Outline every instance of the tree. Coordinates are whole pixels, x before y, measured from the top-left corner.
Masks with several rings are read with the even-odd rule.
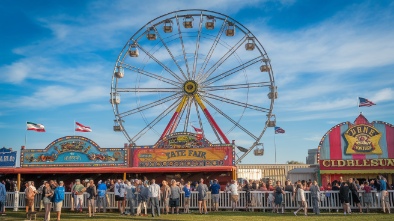
[[[288,161],[285,163],[290,164],[305,164],[305,163],[293,160],[292,161]]]

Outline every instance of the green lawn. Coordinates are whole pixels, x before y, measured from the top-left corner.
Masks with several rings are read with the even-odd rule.
[[[268,212],[246,212],[242,211],[236,212],[225,211],[221,212],[211,212],[206,215],[202,215],[193,210],[193,214],[167,215],[162,215],[159,217],[152,218],[151,216],[141,217],[122,216],[117,213],[105,213],[96,214],[95,217],[89,218],[87,214],[85,213],[63,212],[62,216],[62,220],[78,221],[85,220],[103,220],[107,221],[130,220],[182,220],[186,221],[193,220],[212,221],[217,220],[224,221],[231,220],[238,221],[236,220],[259,221],[267,219],[272,220],[303,220],[307,219],[312,220],[327,220],[331,221],[336,220],[366,220],[370,221],[375,220],[379,221],[386,220],[394,220],[394,214],[373,213],[365,214],[353,213],[353,214],[344,216],[342,212],[324,213],[318,216],[311,213],[306,218],[301,211],[296,218],[290,210],[284,214],[275,214]],[[7,211],[7,216],[0,216],[0,220],[3,221],[25,220],[25,211],[12,212],[14,211]],[[43,212],[38,212],[37,216],[37,220],[43,220],[44,215]],[[55,213],[51,212],[51,219],[52,221],[56,220]]]

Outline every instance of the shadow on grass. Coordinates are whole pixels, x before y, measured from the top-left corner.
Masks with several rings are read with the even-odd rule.
[[[293,211],[287,211],[283,214],[279,214],[268,212],[254,212],[236,211],[234,212],[230,211],[210,212],[207,214],[199,214],[197,210],[190,214],[182,214],[176,215],[172,214],[153,217],[151,215],[145,216],[139,216],[121,215],[117,213],[96,213],[94,217],[88,217],[88,213],[78,213],[67,211],[62,212],[61,220],[69,221],[96,220],[110,221],[127,220],[156,220],[167,221],[171,220],[188,221],[192,220],[211,221],[235,221],[239,220],[254,221],[260,221],[265,219],[276,220],[287,220],[291,221],[296,220],[303,220],[307,219],[312,220],[346,220],[350,219],[365,220],[394,220],[394,215],[389,214],[375,213],[364,214],[354,213],[353,214],[344,216],[344,214],[340,212],[326,213],[322,213],[321,215],[317,215],[310,213],[305,217],[301,211],[298,216],[294,216]],[[26,215],[24,211],[20,211],[16,212],[12,211],[7,211],[7,216],[0,216],[0,221],[26,220]],[[44,220],[44,212],[37,212],[37,220]],[[51,211],[51,219],[52,221],[56,220],[56,213]]]

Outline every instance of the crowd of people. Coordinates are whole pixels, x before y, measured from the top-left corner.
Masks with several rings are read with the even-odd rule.
[[[84,203],[84,194],[87,193],[88,217],[94,217],[96,212],[106,212],[110,201],[108,193],[113,191],[118,212],[122,215],[147,216],[148,206],[153,217],[163,214],[180,214],[181,196],[183,204],[183,213],[189,213],[191,191],[197,191],[199,214],[207,214],[207,199],[212,201],[212,211],[219,211],[220,190],[230,193],[232,210],[235,211],[239,202],[239,190],[247,193],[243,195],[247,211],[262,205],[260,198],[255,196],[255,192],[250,191],[266,191],[267,202],[272,208],[272,212],[284,213],[283,197],[285,193],[290,193],[293,201],[300,207],[293,214],[297,216],[298,212],[303,210],[304,215],[308,215],[308,200],[304,192],[309,190],[311,206],[313,213],[320,214],[319,203],[322,197],[330,197],[330,192],[325,193],[325,190],[335,190],[339,191],[338,203],[342,203],[344,215],[351,213],[349,204],[352,198],[353,204],[358,206],[360,214],[363,210],[360,201],[361,196],[368,212],[373,202],[381,201],[383,212],[390,213],[387,180],[381,175],[376,179],[359,183],[356,179],[350,178],[346,181],[341,178],[328,184],[327,188],[319,187],[317,182],[300,180],[294,183],[287,179],[283,186],[279,180],[274,183],[270,180],[266,183],[261,181],[249,180],[244,179],[238,184],[237,180],[231,180],[223,189],[216,179],[210,181],[207,186],[202,178],[197,182],[186,182],[181,178],[179,182],[173,179],[168,182],[164,180],[158,184],[155,179],[148,180],[145,176],[143,180],[137,179],[125,180],[119,179],[98,180],[97,185],[93,179],[81,180],[77,179],[65,187],[63,181],[50,180],[44,181],[37,189],[33,181],[27,181],[21,189],[25,194],[26,212],[27,216],[35,213],[34,202],[36,195],[39,195],[40,203],[40,210],[45,210],[45,220],[49,220],[52,207],[57,214],[57,220],[60,220],[65,192],[71,192],[71,211],[82,212]],[[5,193],[12,189],[12,182],[0,182],[0,213],[4,215]],[[378,194],[372,195],[372,190],[377,190]],[[208,199],[208,192],[212,194]],[[373,196],[378,198],[372,200]],[[362,190],[363,194],[358,193]]]

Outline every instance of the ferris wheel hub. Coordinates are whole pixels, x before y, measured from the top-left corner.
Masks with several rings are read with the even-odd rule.
[[[183,88],[185,93],[191,95],[195,94],[197,92],[198,84],[193,80],[189,80],[184,83]]]

